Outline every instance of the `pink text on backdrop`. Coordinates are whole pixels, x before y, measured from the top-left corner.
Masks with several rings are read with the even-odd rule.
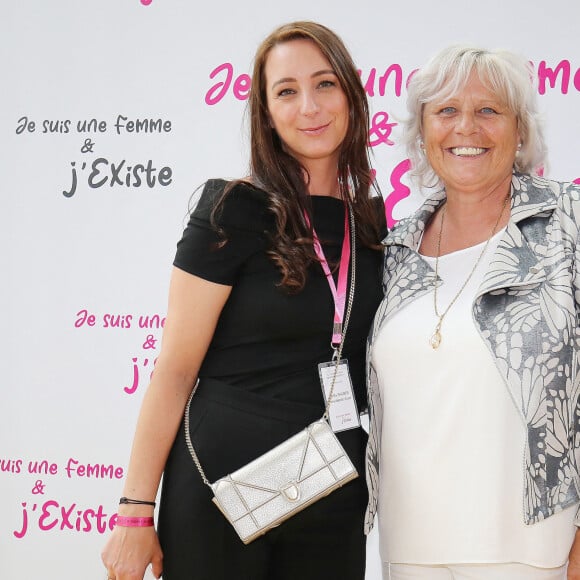
[[[401,182],[401,178],[409,171],[411,164],[409,159],[406,159],[397,164],[391,173],[390,180],[392,188],[391,192],[386,195],[384,203],[385,205],[385,213],[388,227],[391,228],[397,223],[393,216],[393,210],[396,204],[410,195],[410,190],[408,186]]]
[[[25,537],[31,526],[35,526],[39,530],[44,532],[55,531],[64,532],[68,531],[89,533],[93,531],[103,535],[107,530],[113,530],[116,522],[117,514],[108,515],[104,510],[103,506],[99,505],[95,508],[82,508],[76,502],[66,505],[61,505],[57,500],[47,500],[41,504],[35,503],[29,506],[26,501],[21,503],[22,509],[21,522],[18,529],[13,531],[14,538],[21,539]]]
[[[402,92],[418,69],[414,69],[406,73],[401,64],[393,63],[382,69],[373,67],[366,71],[358,69],[366,92],[371,97],[379,96],[383,97],[389,93],[397,97],[401,97]],[[251,83],[251,78],[247,73],[236,74],[232,63],[227,62],[219,65],[212,70],[209,75],[210,80],[217,79],[217,82],[210,87],[205,96],[205,101],[208,106],[216,105],[226,97],[231,89],[233,96],[238,100],[248,100]],[[548,85],[553,89],[564,94],[568,93],[571,79],[574,88],[580,92],[580,68],[574,69],[569,60],[561,60],[553,66],[543,59],[538,65],[536,71],[538,78],[538,91],[541,95],[545,94]]]
[[[63,470],[69,479],[76,478],[117,479],[122,479],[124,475],[124,471],[122,467],[110,464],[96,463],[82,463],[75,458],[69,457]],[[60,471],[57,463],[44,459],[38,459],[34,460],[29,460],[26,466],[26,471],[31,474],[40,475],[57,475]],[[18,474],[22,473],[24,469],[24,459],[4,459],[0,460],[0,472]]]
[[[134,319],[137,318],[137,326],[142,329],[159,329],[164,327],[166,318],[162,315],[158,314],[137,315],[128,313],[106,313],[99,317],[95,314],[90,312],[85,307],[76,313],[76,319],[74,325],[77,329],[85,326],[94,327],[98,325],[104,328],[112,328],[129,329],[134,327]]]
[[[401,97],[404,75],[401,64],[391,64],[378,78],[377,84],[377,68],[371,68],[365,80],[362,70],[359,70],[359,74],[363,83],[367,96],[374,97],[377,91],[379,96],[384,96],[387,92],[387,82],[393,74],[394,76],[394,93],[397,97]],[[414,69],[406,76],[405,87],[407,87],[410,80],[418,69]]]
[[[381,144],[385,144],[392,147],[395,143],[390,138],[393,127],[397,126],[397,123],[393,122],[389,122],[389,114],[383,111],[379,111],[373,115],[370,123],[369,132],[369,138],[368,145],[371,147],[375,147]]]
[[[114,479],[121,480],[124,476],[124,471],[122,467],[110,464],[88,463],[80,463],[76,458],[69,458],[66,465],[65,470],[68,478],[71,479],[74,477],[82,478],[105,479]]]
[[[152,315],[140,315],[138,319],[138,324],[139,328],[144,328],[151,329],[153,328],[158,329],[163,328],[165,324],[166,318],[158,314]]]
[[[580,68],[574,69],[569,60],[564,59],[552,66],[545,60],[539,61],[536,71],[538,79],[538,93],[543,96],[547,90],[547,84],[553,89],[563,94],[568,94],[571,80],[574,88],[580,92]],[[377,78],[377,68],[371,68],[365,80],[365,74],[359,69],[366,92],[370,97],[387,95],[387,83],[394,74],[394,94],[399,98],[402,93],[403,80],[405,79],[405,87],[407,87],[412,77],[418,69],[413,70],[406,76],[400,64],[392,64]]]
[[[541,95],[546,93],[548,83],[551,88],[564,94],[568,93],[570,86],[570,80],[572,76],[573,87],[580,92],[580,67],[574,71],[569,60],[562,60],[558,63],[553,68],[548,65],[544,59],[537,64],[538,90]]]
[[[140,363],[138,357],[132,357],[133,369],[133,374],[132,385],[124,387],[123,389],[125,393],[130,395],[134,394],[137,390],[140,384],[141,378],[140,368],[141,366],[145,369],[151,361],[151,367],[153,367],[147,378],[150,380],[153,373],[154,367],[158,359],[156,358],[152,360],[148,358],[144,358]]]
[[[0,473],[13,473],[17,474],[21,472],[23,461],[22,459],[0,459]]]
[[[58,472],[58,465],[45,459],[43,460],[33,460],[28,462],[28,471],[30,474],[49,475],[56,475]]]
[[[131,328],[131,324],[133,317],[131,314],[121,315],[105,314],[103,317],[103,328]]]
[[[236,75],[232,64],[227,62],[219,65],[210,72],[209,76],[210,80],[217,79],[216,83],[210,87],[205,96],[205,101],[208,106],[216,105],[226,97],[231,88],[234,97],[239,100],[247,100],[251,85],[251,77],[245,73]],[[388,81],[393,78],[393,93],[397,96],[401,96],[404,77],[406,86],[416,69],[405,75],[400,64],[391,64],[377,78],[377,68],[372,68],[367,74],[359,70],[367,94],[374,97],[377,92],[381,97],[386,94]]]
[[[205,101],[207,105],[215,105],[225,97],[231,86],[235,98],[239,100],[247,100],[251,84],[251,79],[249,75],[244,73],[239,75],[234,79],[234,69],[232,63],[223,63],[217,67],[210,73],[209,78],[213,79],[220,74],[222,79],[210,88],[206,94]]]

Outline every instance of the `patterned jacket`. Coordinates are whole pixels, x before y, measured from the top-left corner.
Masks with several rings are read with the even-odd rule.
[[[580,496],[579,466],[580,462],[580,375],[579,371],[580,315],[580,186],[515,173],[512,178],[511,217],[473,303],[472,313],[475,324],[527,426],[528,433],[524,458],[524,519],[527,524],[535,523],[578,501]],[[376,374],[370,360],[370,349],[381,326],[394,312],[435,287],[435,273],[416,251],[426,223],[446,198],[443,191],[426,201],[412,217],[400,221],[385,239],[385,255],[383,285],[384,298],[377,312],[369,338],[367,356],[370,431],[366,466],[369,495],[365,532],[371,531],[377,509],[381,428],[383,409]]]

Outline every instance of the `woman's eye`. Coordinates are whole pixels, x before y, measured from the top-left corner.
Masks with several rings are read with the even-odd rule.
[[[286,89],[281,89],[277,94],[278,97],[284,97],[293,94],[294,92],[293,90],[289,88],[284,88]]]
[[[491,107],[483,107],[481,110],[482,113],[487,114],[496,114],[497,112],[496,110]]]
[[[455,108],[450,106],[448,106],[441,108],[439,112],[441,113],[439,114],[451,114],[455,112],[456,110]]]
[[[330,80],[324,80],[319,83],[319,87],[322,88],[326,88],[336,86],[336,84],[334,81]]]

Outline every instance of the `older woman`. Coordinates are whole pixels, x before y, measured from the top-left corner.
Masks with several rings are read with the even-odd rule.
[[[375,318],[368,351],[371,424],[367,468],[371,494],[367,529],[378,508],[381,552],[385,579],[580,579],[580,540],[575,542],[579,496],[578,453],[580,447],[579,416],[580,367],[578,362],[580,299],[580,187],[545,179],[533,173],[544,162],[545,148],[528,64],[512,54],[455,46],[440,53],[414,76],[409,86],[408,144],[418,183],[439,188],[411,218],[402,220],[387,237],[384,276],[384,299]]]

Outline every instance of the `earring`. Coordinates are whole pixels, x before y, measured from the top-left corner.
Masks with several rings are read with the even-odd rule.
[[[420,140],[419,142],[419,146],[422,151],[424,151],[425,147],[423,140]]]
[[[520,155],[522,146],[522,142],[518,143],[516,153],[515,152],[516,157]]]

